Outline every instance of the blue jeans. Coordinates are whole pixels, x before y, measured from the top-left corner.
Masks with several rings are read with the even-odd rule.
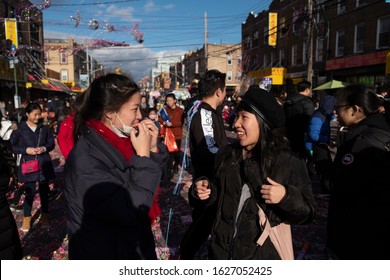
[[[31,216],[33,203],[35,195],[36,195],[36,182],[28,182],[30,183],[25,183],[24,187],[25,189],[25,198],[23,208],[24,213],[24,217],[28,217]],[[41,212],[44,213],[48,213],[48,211],[49,197],[48,199],[49,189],[48,182],[44,181],[45,182],[39,182],[39,187],[38,189],[40,197],[41,208]]]

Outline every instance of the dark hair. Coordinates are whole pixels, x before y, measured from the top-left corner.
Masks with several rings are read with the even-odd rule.
[[[38,103],[34,102],[32,102],[28,104],[25,109],[25,112],[29,114],[33,111],[38,109],[39,110],[42,112],[42,108],[41,107]]]
[[[374,114],[378,112],[378,107],[380,103],[379,99],[372,89],[367,86],[357,84],[353,85],[349,85],[342,90],[340,95],[338,99],[338,104],[347,103],[342,105],[348,105],[352,106],[356,105],[362,108],[364,114],[367,116]]]
[[[76,100],[76,103],[81,102],[77,109],[74,120],[74,126],[73,137],[76,143],[81,127],[87,120],[102,120],[105,111],[116,112],[122,107],[122,105],[128,101],[132,95],[140,91],[140,89],[136,83],[131,79],[125,76],[117,74],[108,74],[98,78],[93,81],[85,92],[85,93],[79,96],[80,100]]]
[[[170,93],[166,95],[165,100],[170,97],[170,98],[174,98],[172,99],[176,100],[176,98],[175,94],[171,93]]]
[[[220,88],[222,90],[224,90],[226,86],[225,79],[226,81],[226,74],[221,72],[217,70],[209,70],[204,74],[199,83],[199,87],[200,91],[199,94],[200,98],[209,97],[209,96],[213,96],[216,90]]]
[[[154,108],[149,108],[148,113],[149,114],[153,111],[155,111],[157,114],[157,109],[153,107]]]
[[[302,92],[306,90],[306,89],[310,89],[312,86],[312,84],[308,81],[302,81],[298,83],[297,86],[297,90],[298,92]]]
[[[289,150],[288,141],[280,134],[278,129],[271,130],[271,129],[266,122],[262,120],[246,102],[240,102],[237,106],[236,110],[237,114],[241,111],[245,111],[254,114],[256,118],[259,125],[260,137],[252,151],[252,157],[256,159],[259,163],[262,176],[263,176],[264,181],[269,174],[277,159],[280,152]]]
[[[388,92],[389,94],[390,86],[386,85],[380,85],[382,86],[378,86],[377,89],[377,94],[381,94],[385,92]]]

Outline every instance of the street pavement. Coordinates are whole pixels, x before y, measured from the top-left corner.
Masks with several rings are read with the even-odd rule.
[[[63,182],[62,171],[65,162],[57,146],[51,154],[57,177],[53,187],[58,190],[56,195],[50,201],[50,210],[51,221],[48,227],[40,227],[40,210],[39,195],[35,197],[33,208],[33,225],[30,231],[26,234],[19,230],[25,259],[68,259],[68,241],[66,230],[65,202],[62,190]],[[180,174],[176,174],[169,185],[163,188],[159,196],[159,202],[162,212],[159,221],[152,226],[155,237],[157,254],[160,259],[178,259],[178,251],[182,237],[191,223],[191,208],[188,204],[188,190],[192,183],[192,175],[184,170],[180,182],[177,183]],[[317,204],[317,215],[315,221],[309,225],[293,226],[293,244],[296,259],[326,259],[325,251],[326,225],[328,198],[317,195],[319,191],[318,180],[313,176],[313,190]],[[20,230],[23,218],[22,211],[12,211]],[[207,248],[206,243],[198,254],[196,259],[207,259]],[[230,131],[226,131],[229,141],[234,141],[235,133]],[[12,201],[13,193],[9,193],[9,201]]]

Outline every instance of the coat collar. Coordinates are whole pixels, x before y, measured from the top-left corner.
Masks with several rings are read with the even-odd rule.
[[[84,125],[81,129],[81,133],[83,137],[85,137],[87,141],[98,148],[100,152],[101,152],[113,162],[121,171],[125,171],[128,167],[129,166],[128,162],[125,158],[113,145],[108,142],[101,136],[92,128],[86,125]]]

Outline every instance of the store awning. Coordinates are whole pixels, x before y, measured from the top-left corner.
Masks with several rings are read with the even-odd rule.
[[[52,78],[48,78],[49,83],[48,84],[51,89],[51,90],[63,92],[67,93],[71,93],[71,92],[70,88],[63,83],[59,80]]]
[[[27,77],[28,82],[26,84],[26,88],[31,88],[45,90],[50,91],[54,91],[63,92],[69,94],[71,93],[71,90],[65,84],[60,81],[56,79],[50,78],[45,79],[47,78],[40,79],[35,76],[31,74],[28,74]]]

